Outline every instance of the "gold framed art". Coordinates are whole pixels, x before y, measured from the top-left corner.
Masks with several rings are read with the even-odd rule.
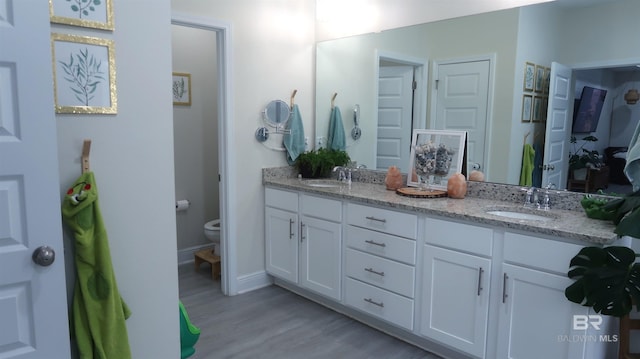
[[[524,94],[523,96],[522,105],[521,118],[521,122],[527,122],[525,123],[531,122],[532,118],[533,96],[528,94]]]
[[[172,84],[173,104],[181,106],[191,106],[191,76],[189,73],[173,72],[172,75]]]
[[[72,1],[66,0],[49,0],[50,20],[53,23],[113,31],[114,27],[112,0],[88,0],[80,1],[76,0]]]
[[[535,76],[535,64],[526,61],[524,69],[523,90],[526,91],[531,92],[534,90]]]
[[[116,76],[115,63],[115,46],[112,40],[92,37],[69,35],[53,33],[51,36],[55,113],[86,114],[117,114]]]

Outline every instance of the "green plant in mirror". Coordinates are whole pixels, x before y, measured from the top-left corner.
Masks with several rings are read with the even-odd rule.
[[[336,166],[345,166],[350,162],[350,158],[346,151],[338,150],[331,150],[322,148],[318,150],[314,150],[303,153],[298,156],[294,165],[302,175],[305,178],[322,178],[329,177],[333,168]]]
[[[593,168],[598,168],[602,166],[602,162],[598,150],[589,150],[584,148],[587,143],[599,141],[595,136],[590,135],[580,139],[581,143],[578,147],[578,141],[575,136],[571,136],[570,143],[573,144],[573,151],[569,155],[569,166],[570,170],[579,169],[588,167]]]

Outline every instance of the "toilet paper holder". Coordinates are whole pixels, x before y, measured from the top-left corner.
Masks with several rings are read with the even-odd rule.
[[[189,208],[190,204],[190,201],[186,199],[182,199],[184,200],[177,200],[175,204],[176,211],[185,211]]]

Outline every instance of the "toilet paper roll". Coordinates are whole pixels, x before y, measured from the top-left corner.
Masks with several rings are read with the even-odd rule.
[[[189,208],[190,204],[191,203],[187,200],[180,200],[176,201],[176,211],[185,211]]]

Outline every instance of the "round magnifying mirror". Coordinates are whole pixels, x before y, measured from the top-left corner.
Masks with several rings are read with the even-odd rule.
[[[279,127],[283,125],[288,121],[290,113],[290,109],[287,103],[281,100],[274,100],[269,103],[266,107],[264,112],[266,122],[275,127]]]

